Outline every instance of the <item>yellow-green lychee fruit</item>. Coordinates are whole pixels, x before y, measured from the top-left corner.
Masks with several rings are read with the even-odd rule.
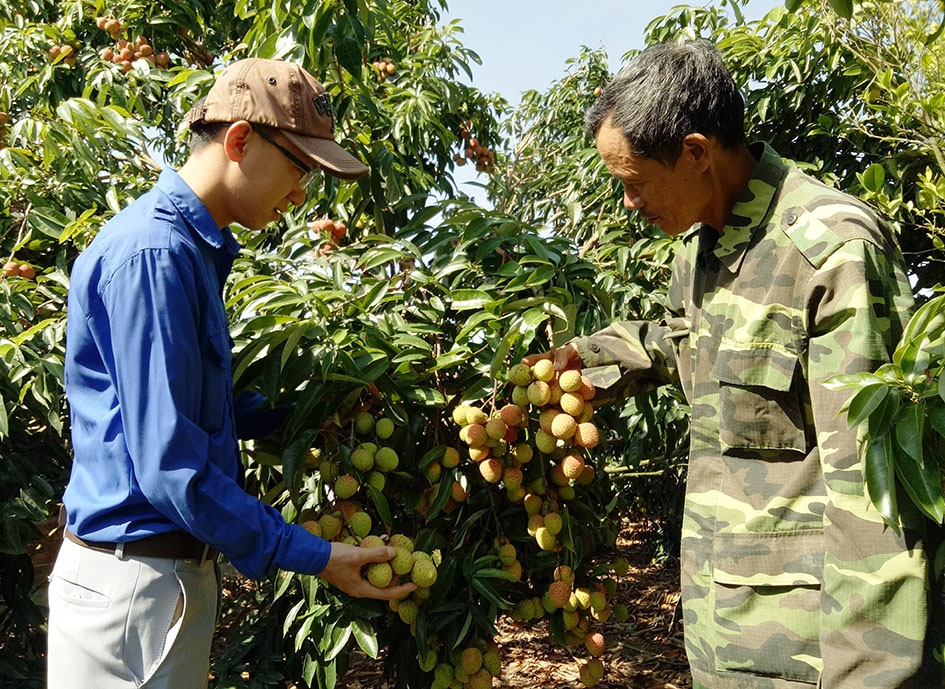
[[[576,495],[575,489],[569,485],[564,486],[560,486],[558,489],[558,496],[561,500],[566,502],[574,499]]]
[[[432,484],[439,482],[442,472],[442,467],[438,462],[432,461],[425,465],[422,470],[425,478]]]
[[[610,566],[612,571],[619,576],[625,576],[629,571],[629,565],[627,559],[622,556],[616,558],[612,561]]]
[[[491,449],[485,446],[474,448],[470,447],[468,451],[471,462],[477,463],[487,459],[491,454]]]
[[[458,405],[451,411],[451,417],[456,424],[460,426],[465,426],[468,422],[466,416],[467,405]]]
[[[565,392],[576,392],[582,389],[582,377],[580,371],[573,369],[563,371],[559,376],[558,383],[561,389]]]
[[[470,405],[466,410],[467,423],[472,424],[485,425],[489,419],[489,416],[481,408],[472,406]]]
[[[344,499],[352,497],[358,490],[360,486],[357,479],[353,476],[347,474],[337,477],[334,486],[334,491],[337,497]]]
[[[561,515],[556,512],[550,512],[544,515],[544,526],[554,537],[562,530],[563,522]]]
[[[414,563],[411,572],[411,580],[419,587],[430,587],[435,583],[437,576],[437,570],[431,559],[417,558],[417,553],[414,553]]]
[[[370,471],[374,465],[374,455],[366,450],[359,447],[352,452],[351,457],[352,465],[358,470],[364,472]]]
[[[417,602],[411,599],[405,599],[400,602],[400,605],[397,611],[400,618],[405,624],[410,625],[416,621],[419,610]]]
[[[533,458],[534,452],[531,446],[523,443],[519,443],[512,448],[512,453],[515,461],[520,465],[527,464]]]
[[[569,585],[573,585],[575,578],[574,570],[569,565],[558,565],[553,572],[553,577],[555,581],[561,581],[566,583]]]
[[[324,460],[320,465],[318,470],[320,474],[322,481],[327,484],[332,482],[340,473],[339,465],[335,462],[328,460]]]
[[[555,418],[563,413],[561,410],[553,407],[548,407],[541,411],[538,418],[539,428],[547,434],[552,434],[552,425]]]
[[[324,514],[319,520],[319,524],[321,531],[321,536],[324,540],[329,541],[333,539],[341,532],[342,524],[341,520],[337,516],[330,514]]]
[[[576,481],[578,485],[587,486],[593,482],[596,472],[594,467],[591,463],[586,463],[584,468]]]
[[[523,566],[521,562],[516,559],[508,565],[503,566],[502,570],[511,576],[512,581],[520,581],[523,574]]]
[[[451,487],[451,497],[455,502],[460,503],[465,502],[468,496],[466,489],[459,480],[454,480]]]
[[[528,385],[524,386],[515,386],[512,391],[511,396],[511,402],[520,407],[527,407],[529,403],[528,392]]]
[[[377,450],[374,458],[376,467],[379,471],[388,472],[395,470],[398,466],[399,462],[399,458],[395,450],[389,447],[382,447]]]
[[[377,421],[375,425],[375,432],[378,438],[382,440],[389,439],[395,430],[395,425],[393,421],[387,417],[383,417]]]
[[[529,403],[535,406],[540,407],[547,405],[550,401],[551,397],[551,389],[547,382],[537,380],[528,385],[527,394]]]
[[[592,632],[584,637],[584,645],[588,653],[597,658],[603,655],[606,648],[604,640],[604,635],[599,632]]]
[[[567,392],[562,394],[560,401],[558,403],[563,411],[573,417],[580,417],[585,403],[582,397],[581,397],[575,393],[569,393]]]
[[[609,619],[612,613],[612,608],[609,604],[599,609],[591,607],[590,611],[593,618],[595,620],[602,623],[606,623]]]
[[[374,418],[369,412],[361,411],[355,417],[354,424],[356,433],[360,435],[369,435],[374,429]]]
[[[590,401],[595,397],[596,389],[594,385],[587,376],[582,375],[582,386],[580,390],[580,394],[585,401]]]
[[[483,667],[475,673],[469,676],[469,689],[490,689],[492,686],[492,676]]]
[[[615,619],[620,622],[626,622],[629,617],[629,612],[628,607],[624,604],[614,604],[612,614]]]
[[[589,588],[585,587],[578,587],[575,591],[578,600],[578,604],[581,609],[587,609],[590,605],[590,600],[591,592]]]
[[[454,670],[451,664],[443,663],[438,663],[434,669],[434,683],[437,683],[447,688],[454,679]]]
[[[534,537],[538,529],[544,526],[544,517],[540,514],[534,514],[529,517],[527,524],[527,532]]]
[[[517,386],[527,386],[533,379],[531,368],[525,364],[519,363],[512,366],[508,371],[507,377],[508,381]]]
[[[438,659],[437,653],[435,649],[431,648],[425,653],[418,653],[418,660],[421,671],[425,672],[429,672],[434,669],[437,663]]]
[[[608,596],[612,596],[616,594],[617,590],[617,583],[614,579],[610,578],[605,578],[601,580],[601,585],[605,594]]]
[[[446,447],[442,456],[439,461],[443,468],[455,468],[460,463],[460,455],[457,449],[453,447]]]
[[[576,628],[580,618],[579,613],[575,610],[562,609],[562,615],[563,625],[566,630],[571,630]]]
[[[550,393],[549,405],[559,405],[561,398],[565,394],[563,390],[558,386],[557,381],[552,380],[549,384],[550,388]]]
[[[535,539],[541,549],[547,551],[554,550],[556,542],[556,538],[555,535],[550,533],[546,527],[542,526],[537,529],[535,535]]]
[[[573,417],[564,413],[556,415],[551,424],[551,433],[555,438],[567,440],[573,437],[578,426]]]
[[[386,545],[381,537],[377,535],[368,535],[363,537],[360,544],[360,547],[365,548],[369,548],[378,547]]]
[[[607,599],[605,594],[601,591],[592,591],[590,595],[590,599],[589,603],[591,608],[596,611],[602,611],[607,605]]]
[[[603,675],[603,667],[600,668],[600,677],[597,676],[597,670],[591,666],[594,661],[600,661],[596,658],[592,658],[587,663],[583,664],[579,667],[579,679],[584,686],[589,688],[597,685]]]
[[[534,439],[535,447],[541,452],[545,454],[549,454],[553,452],[557,445],[557,440],[555,436],[542,430],[540,430],[535,433]]]
[[[485,426],[487,436],[495,440],[499,440],[504,437],[508,430],[508,426],[502,419],[497,417],[488,420]]]
[[[558,462],[551,467],[548,472],[548,477],[551,483],[556,486],[568,486],[570,479],[565,475],[562,463]]]
[[[547,382],[552,380],[555,376],[554,362],[549,359],[540,359],[532,365],[531,370],[534,377],[537,381]]]
[[[502,479],[504,485],[507,490],[513,490],[518,488],[521,486],[523,479],[523,471],[517,467],[506,467],[503,472]]]
[[[377,562],[371,563],[367,566],[367,579],[373,585],[379,588],[384,588],[391,584],[393,576],[392,570],[388,562]]]
[[[352,533],[358,538],[363,539],[369,534],[372,526],[372,521],[370,515],[363,511],[358,511],[349,519],[348,526]]]
[[[503,566],[508,565],[517,559],[517,552],[515,546],[510,543],[505,543],[500,548],[498,554],[500,561]]]
[[[386,478],[384,474],[379,471],[371,471],[365,479],[365,483],[381,493],[384,489],[386,484]]]
[[[541,509],[543,505],[543,501],[542,497],[534,493],[529,493],[524,496],[523,503],[524,507],[528,516],[531,516],[538,513]]]
[[[501,672],[501,657],[498,651],[494,649],[488,649],[483,655],[482,667],[494,677],[498,677]]]
[[[410,572],[414,563],[412,552],[402,547],[395,547],[396,554],[390,562],[394,574],[398,576],[406,574]]]
[[[388,542],[389,545],[396,548],[402,548],[413,554],[414,549],[414,543],[413,539],[405,534],[395,533],[390,536]]]
[[[461,656],[461,661],[464,672],[470,676],[477,672],[482,666],[482,662],[483,658],[482,653],[478,648],[471,646],[464,649]]]

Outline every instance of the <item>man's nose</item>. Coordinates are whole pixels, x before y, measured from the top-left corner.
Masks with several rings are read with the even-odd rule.
[[[635,210],[643,206],[643,200],[637,195],[629,191],[625,191],[623,199],[624,206],[629,210]]]

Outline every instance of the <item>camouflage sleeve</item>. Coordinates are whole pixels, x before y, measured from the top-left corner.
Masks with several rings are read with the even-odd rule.
[[[589,336],[575,339],[571,342],[577,349],[585,372],[597,387],[599,400],[604,401],[633,396],[678,380],[676,361],[671,342],[677,331],[683,332],[682,319],[674,319],[663,324],[647,321],[623,321],[614,323],[608,327]]]
[[[835,374],[873,370],[888,359],[912,305],[911,292],[896,250],[887,255],[871,241],[855,240],[844,243],[817,271],[810,286],[808,377],[813,418],[828,500],[824,514],[825,556],[821,602],[822,687],[832,689],[926,686],[915,683],[928,626],[929,562],[918,530],[904,529],[901,536],[886,525],[865,494],[863,471],[857,451],[856,431],[848,429],[841,407],[849,391],[829,391],[821,382]]]

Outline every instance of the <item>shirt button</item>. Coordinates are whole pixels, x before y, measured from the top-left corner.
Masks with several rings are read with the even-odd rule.
[[[589,347],[591,351],[595,353],[599,353],[600,351],[600,347],[599,345],[595,343],[591,343]]]
[[[794,212],[790,211],[785,215],[784,221],[788,225],[792,225],[798,220],[797,216]]]

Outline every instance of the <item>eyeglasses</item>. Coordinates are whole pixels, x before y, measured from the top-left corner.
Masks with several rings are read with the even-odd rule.
[[[279,150],[282,154],[303,171],[303,173],[299,180],[299,185],[301,189],[305,190],[319,177],[320,169],[317,165],[314,168],[302,160],[285,147],[274,141],[272,137],[259,128],[252,129],[263,139]]]

